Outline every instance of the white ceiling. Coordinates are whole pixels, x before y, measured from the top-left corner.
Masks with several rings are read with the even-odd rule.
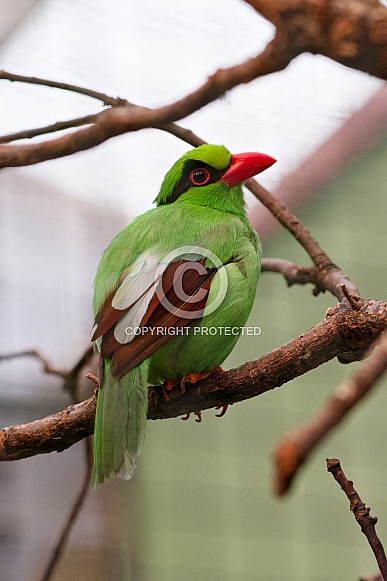
[[[37,6],[39,0],[0,0],[0,12],[1,16],[0,23],[0,45],[4,42],[23,21],[30,14],[31,10]]]

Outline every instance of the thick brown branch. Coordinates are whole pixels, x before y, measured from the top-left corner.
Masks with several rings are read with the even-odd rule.
[[[338,386],[323,407],[299,429],[286,436],[276,449],[274,457],[275,461],[275,490],[278,495],[284,495],[290,488],[293,481],[299,470],[314,450],[322,441],[370,391],[387,369],[387,335],[376,342],[377,347],[372,345],[373,353],[362,364],[353,376]]]
[[[264,16],[273,22],[277,28],[276,36],[266,47],[261,54],[243,63],[227,69],[220,69],[197,90],[177,102],[156,110],[132,106],[124,99],[110,97],[103,93],[68,84],[0,71],[0,79],[43,85],[79,93],[97,99],[114,108],[100,113],[95,118],[95,123],[91,126],[48,142],[13,146],[4,144],[0,146],[0,167],[11,167],[28,165],[65,156],[94,147],[115,136],[128,132],[151,127],[163,129],[170,123],[187,116],[222,96],[227,91],[242,83],[248,83],[254,79],[284,69],[294,57],[306,51],[323,54],[341,63],[383,78],[387,78],[387,44],[386,35],[387,9],[376,0],[333,0],[328,3],[324,0],[277,0],[270,3],[262,0],[245,0]]]
[[[0,433],[0,460],[15,460],[54,451],[60,452],[70,447],[85,437],[93,433],[95,409],[95,395],[87,400],[75,405],[70,406],[62,411],[27,424],[4,428]]]
[[[341,64],[387,80],[387,7],[377,0],[312,0],[244,0],[277,27],[277,36],[282,38],[283,49],[298,54],[305,52],[324,55]]]
[[[363,350],[387,327],[387,302],[373,301],[364,301],[359,311],[354,311],[345,304],[339,304],[328,312],[327,317],[319,324],[277,349],[258,359],[221,374],[216,374],[199,382],[184,393],[166,400],[159,387],[149,387],[149,398],[148,419],[166,419],[196,411],[234,403],[257,396],[282,385],[332,359],[344,351]],[[93,432],[93,426],[95,410],[95,396],[56,414],[28,424],[6,428],[0,432],[0,460],[14,460],[38,454],[64,450]]]
[[[370,508],[366,507],[353,485],[353,482],[347,479],[342,469],[338,459],[327,459],[327,469],[338,483],[350,502],[350,509],[353,513],[356,520],[367,539],[370,546],[376,558],[383,580],[387,581],[387,560],[384,548],[377,534],[375,529],[378,519],[370,515]]]

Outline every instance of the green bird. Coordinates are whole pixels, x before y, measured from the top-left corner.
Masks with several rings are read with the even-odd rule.
[[[116,236],[103,253],[94,282],[94,304],[95,322],[91,337],[99,353],[99,384],[94,435],[94,467],[92,481],[94,489],[114,476],[129,480],[135,469],[135,459],[142,452],[146,422],[149,385],[162,385],[167,398],[173,386],[180,385],[183,391],[186,381],[194,383],[199,379],[221,370],[220,366],[232,350],[251,311],[260,272],[260,243],[246,216],[242,185],[243,181],[270,167],[276,160],[262,153],[247,153],[232,155],[223,145],[202,145],[186,153],[174,164],[165,177],[155,201],[156,207],[137,217]]]

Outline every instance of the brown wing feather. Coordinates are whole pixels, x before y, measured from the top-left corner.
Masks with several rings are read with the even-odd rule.
[[[171,327],[178,329],[191,326],[200,320],[206,304],[212,279],[217,269],[204,268],[204,260],[196,262],[180,260],[170,263],[165,270],[161,280],[158,284],[158,290],[151,299],[140,325],[144,332],[136,336],[128,343],[123,345],[116,340],[114,334],[115,326],[129,309],[143,297],[145,293],[125,310],[118,310],[111,306],[115,291],[108,296],[96,319],[97,327],[93,336],[93,341],[102,335],[101,350],[102,357],[112,357],[111,372],[115,377],[120,378],[152,354],[159,348],[174,338],[175,334],[168,332]],[[200,264],[203,273],[198,272],[195,268],[195,264]],[[150,332],[159,326],[159,332]],[[188,316],[195,311],[194,318]],[[186,312],[187,317],[183,313],[178,310]],[[169,303],[168,309],[165,300]],[[160,332],[161,327],[165,332]]]
[[[179,329],[185,327],[191,327],[194,323],[198,323],[200,320],[207,302],[208,293],[215,271],[211,271],[207,276],[205,281],[200,281],[195,292],[191,295],[194,300],[196,295],[200,290],[205,291],[205,296],[196,302],[171,301],[171,293],[169,293],[168,300],[175,305],[176,310],[184,311],[188,314],[191,311],[195,311],[195,318],[187,318],[182,314],[175,314],[166,309],[160,302],[154,310],[147,322],[148,331],[135,336],[130,343],[120,346],[115,352],[112,359],[111,370],[113,376],[120,378],[164,345],[173,339],[177,334],[169,331],[170,328]]]
[[[152,283],[136,300],[123,310],[115,309],[112,305],[113,298],[117,289],[114,290],[107,298],[102,308],[96,317],[95,324],[91,341],[94,341],[100,337],[116,324],[119,319],[131,308],[139,301],[154,283]]]

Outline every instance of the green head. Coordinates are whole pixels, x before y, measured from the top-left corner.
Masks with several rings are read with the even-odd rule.
[[[165,176],[158,195],[155,201],[158,206],[173,203],[191,203],[197,205],[210,207],[234,213],[244,213],[244,200],[241,186],[245,180],[271,166],[276,161],[268,155],[257,153],[248,153],[233,155],[223,145],[202,145],[184,154],[172,167]]]

